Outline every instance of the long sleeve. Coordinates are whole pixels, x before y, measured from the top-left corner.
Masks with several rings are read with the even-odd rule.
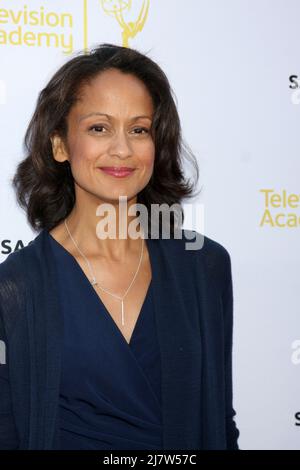
[[[226,427],[227,449],[239,449],[238,438],[240,433],[233,418],[236,414],[232,404],[233,397],[232,384],[232,366],[233,322],[233,291],[232,280],[231,261],[229,253],[226,250],[225,267],[225,281],[223,295],[224,328],[225,342],[225,389],[226,397],[225,395],[226,411]]]
[[[18,441],[18,437],[14,419],[12,409],[10,384],[9,379],[9,365],[7,360],[8,352],[7,342],[5,332],[1,310],[1,304],[0,307],[0,346],[1,350],[0,359],[0,450],[10,450],[17,449],[19,444]]]

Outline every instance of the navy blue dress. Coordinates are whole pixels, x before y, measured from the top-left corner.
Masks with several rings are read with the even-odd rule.
[[[48,233],[57,268],[57,275],[60,303],[64,320],[64,337],[62,357],[62,371],[59,402],[60,430],[60,449],[104,449],[108,450],[155,449],[162,449],[161,376],[161,367],[159,346],[156,333],[152,286],[151,282],[129,344],[127,342],[75,258],[58,242]]]

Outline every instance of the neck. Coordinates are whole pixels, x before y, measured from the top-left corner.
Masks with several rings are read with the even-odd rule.
[[[111,222],[108,226],[110,230],[107,230],[107,220],[96,215],[92,216],[86,211],[80,211],[75,207],[65,220],[68,230],[64,227],[66,234],[66,238],[69,238],[68,229],[77,244],[87,257],[91,257],[95,256],[104,258],[108,260],[124,262],[131,255],[136,255],[140,253],[142,241],[140,237],[135,239],[130,236],[129,225],[137,217],[133,216],[122,215],[124,223],[120,224],[120,211],[116,209],[116,223]],[[134,226],[137,232],[141,231],[141,225],[137,220]],[[110,233],[105,239],[104,230]],[[69,241],[73,244],[72,240]]]

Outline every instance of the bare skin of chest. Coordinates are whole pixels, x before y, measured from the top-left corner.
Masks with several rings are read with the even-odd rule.
[[[103,291],[99,286],[111,293],[119,297],[123,298],[133,279],[137,269],[139,261],[139,256],[135,256],[128,258],[124,264],[119,262],[109,261],[99,257],[88,257],[98,284],[98,286],[90,286],[93,288],[128,344],[130,340],[140,313],[147,294],[152,277],[151,266],[145,239],[144,242],[144,249],[142,261],[136,278],[124,299],[124,325],[122,325],[121,316],[121,299],[115,297]],[[88,279],[91,280],[91,273],[83,257],[77,254],[69,245],[64,244],[57,231],[54,229],[48,233],[59,243],[73,256]]]

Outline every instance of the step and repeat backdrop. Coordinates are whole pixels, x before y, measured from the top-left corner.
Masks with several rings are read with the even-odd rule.
[[[239,444],[242,449],[300,449],[300,189],[300,71],[299,36],[300,4],[299,0],[151,0],[113,1],[89,0],[0,0],[0,226],[0,263],[12,252],[26,246],[36,235],[27,223],[25,214],[17,205],[11,183],[17,164],[24,156],[23,137],[34,109],[39,92],[57,69],[79,51],[88,49],[104,41],[135,48],[148,55],[160,65],[168,76],[177,101],[184,138],[196,156],[200,167],[200,194],[186,205],[186,219],[183,227],[199,230],[225,246],[231,254],[234,291],[233,396],[237,424],[240,430]],[[204,211],[204,217],[191,216],[190,203]]]

